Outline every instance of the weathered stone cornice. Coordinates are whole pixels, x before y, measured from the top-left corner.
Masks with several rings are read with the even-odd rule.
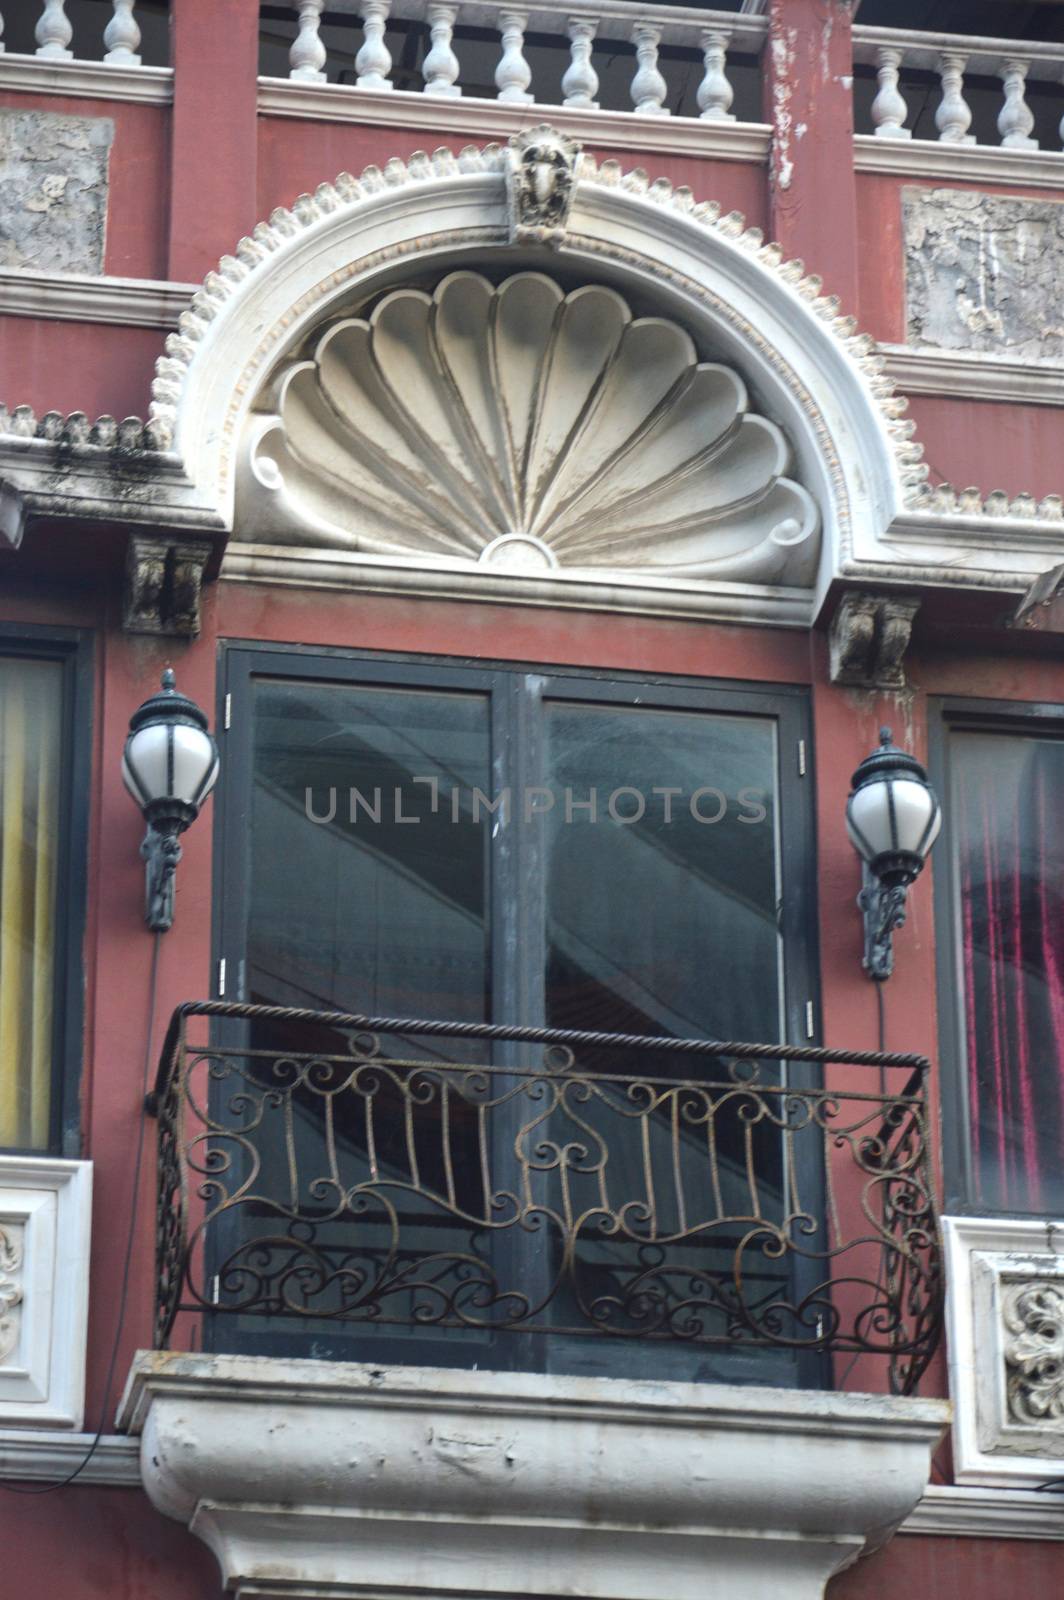
[[[934,1445],[950,1414],[946,1402],[703,1385],[146,1353],[133,1364],[119,1425],[141,1435],[144,1485],[158,1509],[190,1526],[216,1553],[225,1585],[240,1595],[414,1596],[419,1594],[559,1597],[577,1592],[604,1600],[701,1600],[708,1588],[739,1599],[785,1592],[796,1600],[819,1600],[828,1578],[889,1536],[921,1496]]]

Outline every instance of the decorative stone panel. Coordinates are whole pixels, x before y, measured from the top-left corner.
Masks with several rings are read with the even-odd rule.
[[[86,118],[33,110],[0,110],[0,267],[38,268],[53,272],[103,273],[109,157],[115,127],[111,118]]]
[[[955,1476],[958,1482],[1034,1487],[1054,1477],[1064,1477],[1064,1222],[995,1219],[944,1218],[947,1256],[950,1379],[955,1408],[954,1443]]]
[[[0,1426],[80,1428],[83,1422],[85,1347],[88,1290],[92,1163],[31,1157],[0,1157]]]
[[[1025,359],[1064,360],[1064,313],[1059,287],[1064,275],[1064,206],[1059,202],[983,194],[976,191],[906,187],[903,194],[907,337],[910,345],[1004,354]]]

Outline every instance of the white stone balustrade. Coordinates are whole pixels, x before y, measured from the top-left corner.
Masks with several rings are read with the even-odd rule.
[[[319,32],[324,0],[299,0],[298,9],[299,31],[289,53],[291,79],[299,81],[322,82],[327,78],[324,69],[327,57],[325,47],[320,38]]]
[[[28,7],[33,4],[37,13],[33,34],[36,56],[49,61],[68,61],[76,59],[99,59],[97,22],[93,26],[95,49],[87,50],[88,40],[84,37],[85,21],[80,21],[78,38],[66,10],[67,0],[21,0]],[[103,61],[113,66],[138,67],[143,64],[138,50],[141,40],[141,31],[135,16],[136,0],[111,0],[111,14],[103,28],[102,41],[104,46]],[[7,43],[4,39],[4,17],[0,11],[0,54],[6,51]]]
[[[37,44],[36,55],[51,59],[70,59],[73,53],[69,48],[73,33],[73,28],[65,13],[65,0],[45,0],[44,8],[35,28],[35,37]]]
[[[571,64],[562,78],[563,104],[570,107],[586,109],[597,109],[598,103],[594,98],[599,86],[599,80],[591,62],[592,46],[598,24],[593,18],[570,18],[568,28],[571,45]]]
[[[968,79],[995,80],[1001,85],[1001,103],[996,115],[997,140],[1003,148],[1030,151],[1040,148],[1034,135],[1035,118],[1027,99],[1027,83],[1051,87],[1064,106],[1064,45],[934,33],[856,25],[853,31],[855,64],[876,67],[877,91],[871,106],[872,132],[881,139],[910,139],[915,131],[906,126],[910,109],[898,80],[905,70],[934,73],[939,79],[940,92],[933,119],[935,131],[921,127],[916,135],[947,143],[974,144],[977,138],[970,130],[973,118]],[[1064,117],[1057,132],[1064,145]]]
[[[689,81],[695,51],[703,58],[702,76],[697,89],[698,115],[709,122],[734,122],[734,89],[728,75],[729,52],[759,57],[768,29],[763,16],[655,5],[634,8],[623,0],[573,7],[572,0],[538,0],[533,4],[512,5],[500,0],[329,0],[328,10],[362,21],[366,41],[355,60],[358,88],[396,88],[390,77],[391,58],[384,44],[385,19],[428,23],[431,42],[420,67],[421,85],[404,80],[403,89],[449,99],[463,93],[463,29],[496,32],[500,50],[492,69],[496,99],[513,104],[559,104],[586,112],[598,109],[599,78],[594,53],[601,49],[603,58],[616,56],[618,44],[628,44],[634,55],[629,91],[634,114],[659,118],[672,114]],[[330,72],[318,31],[324,0],[291,0],[300,27],[290,55],[290,80],[321,82]],[[535,83],[526,44],[529,33],[556,43],[557,75],[538,74]],[[681,46],[690,53],[684,62],[662,61],[661,47]],[[465,86],[464,93],[484,96],[482,75],[479,87]],[[337,59],[337,79],[350,60],[348,53]]]
[[[446,98],[457,98],[462,92],[456,81],[459,75],[460,65],[452,47],[453,29],[457,14],[457,5],[433,3],[428,6],[427,16],[430,26],[432,46],[423,63],[424,91],[427,95]]]
[[[141,38],[141,32],[133,14],[134,0],[113,0],[114,14],[105,29],[103,37],[107,50],[103,60],[114,65],[137,66],[141,65],[141,56],[137,53]]]
[[[734,123],[733,56],[757,60],[762,54],[768,30],[766,15],[669,5],[632,5],[630,0],[396,0],[289,0],[290,24],[287,82],[312,86],[327,84],[379,92],[397,89],[451,101],[463,94],[515,104],[560,105],[582,113],[600,110],[600,69],[609,65],[611,104],[624,92],[625,57],[631,60],[627,91],[632,115],[660,119],[683,111],[711,124]],[[101,39],[86,40],[83,20],[67,16],[67,0],[24,0],[33,7],[36,55],[52,61],[98,60],[125,69],[143,66],[136,0],[111,0]],[[396,30],[420,23],[427,35],[420,67],[393,76]],[[1023,136],[1022,112],[1010,110],[1009,135]],[[494,33],[499,40],[494,60],[485,60],[485,36]],[[1012,100],[1022,99],[1022,72],[1010,79]],[[528,41],[535,42],[535,81]],[[268,28],[276,44],[275,9]],[[6,49],[0,11],[0,53]]]
[[[355,67],[357,76],[356,87],[363,90],[391,90],[393,86],[389,80],[392,63],[391,55],[385,43],[385,29],[390,10],[390,0],[364,0],[362,11],[364,42],[355,59]]]

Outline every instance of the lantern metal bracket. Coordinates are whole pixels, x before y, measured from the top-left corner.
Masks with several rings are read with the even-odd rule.
[[[176,829],[161,830],[150,823],[139,851],[146,864],[145,881],[145,919],[151,932],[166,932],[171,928],[174,917],[174,880],[177,865],[181,858],[182,852]]]
[[[863,886],[857,897],[857,903],[863,915],[865,940],[863,965],[871,980],[882,982],[889,978],[893,971],[893,932],[905,924],[906,915],[907,885],[885,886],[871,871],[866,863],[862,863]]]

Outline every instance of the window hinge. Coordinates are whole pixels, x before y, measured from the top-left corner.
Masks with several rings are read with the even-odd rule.
[[[232,696],[230,692],[225,694],[224,708],[223,727],[225,731],[229,730],[231,726]]]
[[[806,742],[803,738],[797,741],[797,766],[799,776],[805,777],[807,771]]]
[[[806,1032],[807,1039],[813,1039],[815,1035],[815,1028],[814,1005],[811,999],[806,1002],[805,1012]]]
[[[226,958],[221,958],[218,963],[218,971],[217,986],[219,998],[224,998],[226,991]]]

